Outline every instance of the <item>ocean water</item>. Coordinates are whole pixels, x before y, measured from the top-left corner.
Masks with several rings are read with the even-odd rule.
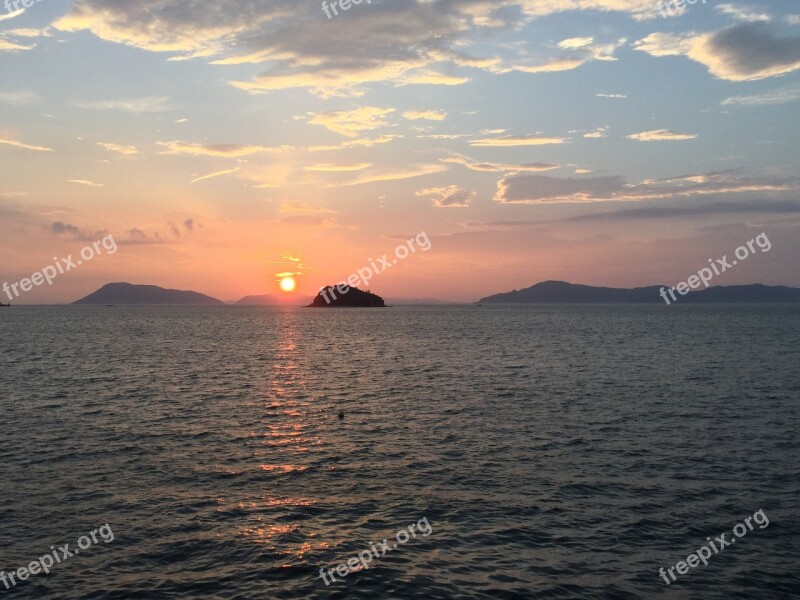
[[[800,306],[472,306],[345,310],[219,307],[18,307],[0,310],[0,571],[12,572],[51,551],[98,530],[97,542],[8,590],[0,582],[0,598],[86,599],[161,598],[800,598],[800,438]],[[769,520],[667,586],[658,570],[669,567],[761,509]],[[320,575],[386,539],[416,523],[416,537],[327,586]]]

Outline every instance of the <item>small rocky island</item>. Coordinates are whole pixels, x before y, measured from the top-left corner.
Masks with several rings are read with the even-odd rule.
[[[368,291],[362,291],[357,288],[344,285],[337,286],[329,286],[322,288],[309,307],[320,308],[355,307],[383,308],[385,305],[384,299],[379,296]]]

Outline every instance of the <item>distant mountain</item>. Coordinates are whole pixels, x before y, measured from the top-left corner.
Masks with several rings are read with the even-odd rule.
[[[560,281],[546,281],[525,289],[502,293],[483,298],[479,302],[489,304],[512,303],[575,303],[665,303],[660,293],[662,287],[669,291],[670,286],[653,286],[629,289],[597,287],[573,284]],[[682,296],[676,292],[677,304],[696,303],[800,303],[800,289],[781,286],[766,286],[759,284],[735,286],[720,286],[691,291],[688,295]],[[668,293],[668,299],[673,302],[671,297]]]
[[[385,302],[381,297],[368,291],[359,290],[358,288],[345,286],[346,291],[342,294],[336,286],[330,286],[321,289],[320,292],[308,307],[321,308],[356,307],[368,307],[370,308],[385,307]]]
[[[216,305],[224,303],[214,298],[195,292],[174,290],[148,285],[136,285],[128,283],[110,283],[73,304],[156,304],[179,305]]]
[[[288,300],[284,297],[269,295],[251,295],[243,298],[236,303],[237,305],[258,306],[289,305],[293,305],[304,306],[311,302],[313,298],[309,296],[300,296],[292,297]]]

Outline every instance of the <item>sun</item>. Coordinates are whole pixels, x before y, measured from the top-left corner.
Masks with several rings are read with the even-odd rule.
[[[282,291],[287,292],[293,292],[296,288],[296,280],[292,277],[285,277],[280,280],[280,287]]]

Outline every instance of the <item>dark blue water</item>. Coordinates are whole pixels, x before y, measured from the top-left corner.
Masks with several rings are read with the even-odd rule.
[[[0,569],[10,573],[50,551],[108,524],[115,540],[96,544],[7,590],[0,582],[0,598],[800,598],[800,438],[800,308],[783,306],[518,306],[333,310],[251,308],[97,307],[12,308],[0,310],[0,465]],[[658,573],[761,509],[770,520],[668,586]],[[319,575],[424,518],[432,529],[327,587]]]

